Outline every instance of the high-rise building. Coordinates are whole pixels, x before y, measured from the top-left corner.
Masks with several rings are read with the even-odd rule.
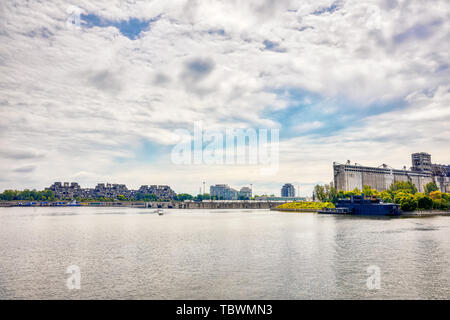
[[[432,170],[431,159],[431,155],[427,153],[423,152],[419,152],[421,153],[413,153],[411,156],[412,162],[412,166],[411,170],[414,171],[426,172],[430,173]]]
[[[289,183],[287,183],[282,187],[281,192],[281,196],[284,197],[295,197],[295,189],[293,185]]]
[[[250,188],[248,187],[242,187],[239,192],[239,196],[246,199],[251,199],[252,195],[252,192]]]

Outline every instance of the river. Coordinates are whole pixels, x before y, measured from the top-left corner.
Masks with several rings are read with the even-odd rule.
[[[450,299],[450,217],[414,218],[372,218],[278,212],[266,210],[166,210],[162,217],[152,213],[152,209],[67,207],[55,208],[18,208],[0,208],[0,299],[439,299]],[[66,272],[68,267],[76,270],[76,277]],[[68,278],[80,287],[67,286]]]

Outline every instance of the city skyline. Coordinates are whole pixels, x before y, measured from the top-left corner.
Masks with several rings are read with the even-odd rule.
[[[279,194],[281,185],[287,181],[300,186],[300,196],[310,196],[315,185],[333,182],[333,162],[355,161],[366,166],[376,167],[384,163],[396,168],[409,167],[409,154],[422,151],[432,154],[435,163],[448,164],[450,127],[449,42],[448,6],[444,0],[427,3],[389,0],[371,1],[332,1],[224,2],[186,1],[181,4],[122,0],[90,3],[75,0],[72,5],[58,1],[0,3],[1,72],[0,85],[0,189],[43,189],[56,181],[74,181],[93,188],[99,181],[119,182],[135,189],[147,182],[158,185],[170,185],[176,192],[196,194],[206,180],[208,184],[223,183],[238,187],[253,184],[254,193]],[[172,151],[180,139],[177,129],[194,134],[195,123],[201,121],[205,131],[224,133],[228,129],[279,130],[277,171],[262,175],[263,164],[176,164],[171,159]]]

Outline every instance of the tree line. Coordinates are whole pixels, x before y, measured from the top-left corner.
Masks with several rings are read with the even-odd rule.
[[[363,194],[370,197],[376,197],[386,203],[394,203],[399,204],[400,208],[405,211],[412,211],[418,209],[426,210],[433,209],[448,210],[450,205],[450,193],[441,193],[437,185],[433,182],[428,183],[425,187],[425,192],[419,192],[415,186],[411,181],[397,181],[392,184],[388,190],[380,192],[366,185],[361,191],[357,188],[351,191],[346,192],[341,190],[337,191],[331,184],[321,185],[316,185],[314,188],[314,197],[318,200],[324,202],[331,202],[336,203],[338,199],[349,198],[354,195],[359,195]]]
[[[156,194],[146,194],[138,191],[133,197],[128,197],[124,195],[118,195],[117,198],[102,197],[88,198],[83,198],[79,197],[58,199],[53,192],[54,191],[48,190],[39,191],[26,189],[22,191],[14,190],[6,190],[2,193],[0,193],[0,200],[7,201],[47,201],[51,202],[59,200],[72,200],[74,199],[81,202],[84,201],[99,201],[103,202],[126,201],[142,201],[146,202],[169,201],[169,200],[160,199]],[[200,201],[212,199],[213,200],[222,200],[215,196],[211,197],[209,193],[199,194],[195,196],[185,193],[175,195],[174,201],[183,201],[187,200]],[[248,200],[248,197],[239,196],[239,200]]]

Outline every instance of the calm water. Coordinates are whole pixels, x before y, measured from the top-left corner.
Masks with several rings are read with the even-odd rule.
[[[441,217],[414,219],[383,219],[325,216],[308,213],[283,213],[264,210],[166,210],[164,217],[149,213],[149,209],[86,208],[0,208],[0,299],[99,299],[299,299],[385,299],[450,298],[450,217]],[[66,286],[66,267],[77,264],[81,271],[81,290],[68,290]],[[380,290],[368,290],[366,283],[368,266],[380,267],[381,285]]]

